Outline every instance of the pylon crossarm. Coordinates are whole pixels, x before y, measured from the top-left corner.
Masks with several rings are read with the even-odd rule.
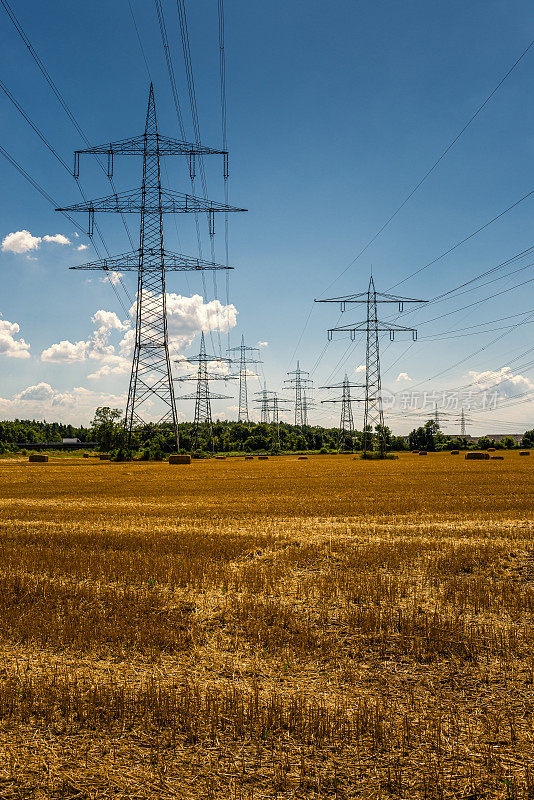
[[[372,320],[368,323],[367,321],[351,325],[335,327],[327,330],[327,337],[330,342],[333,338],[333,333],[338,332],[349,333],[352,340],[354,341],[358,333],[371,333],[376,334],[385,332],[389,332],[392,342],[395,337],[395,333],[411,333],[414,341],[417,339],[417,330],[413,328],[390,324]]]
[[[175,363],[179,364],[196,363],[214,363],[221,364],[219,363],[230,364],[234,363],[232,359],[214,355],[205,354],[201,354],[197,356],[188,356],[182,359],[176,359]]]
[[[162,256],[162,263],[155,267],[143,265],[144,271],[159,269],[164,265],[166,271],[226,270],[234,270],[233,266],[226,266],[196,258],[167,251],[155,252],[145,249],[144,256],[148,254],[150,258]],[[140,264],[140,251],[136,250],[112,257],[108,257],[84,264],[68,267],[72,270],[105,271],[114,271],[118,270],[138,272]]]
[[[145,155],[158,155],[162,156],[175,155],[228,155],[228,151],[208,147],[192,143],[181,141],[159,134],[154,138],[155,144],[151,141],[145,144],[145,135],[138,136],[93,146],[75,151],[76,155],[90,154],[95,155],[106,155],[110,153],[114,155]]]
[[[212,400],[233,399],[232,396],[228,396],[219,394],[209,393],[208,399],[211,401]],[[191,393],[193,394],[182,396],[176,396],[176,400],[197,400],[197,393]]]
[[[372,319],[368,325],[367,321],[342,326],[338,326],[329,330],[329,332],[346,332],[355,331],[356,333],[361,332],[367,332],[368,330],[382,332],[394,331],[403,332],[411,332],[415,330],[414,328],[383,322],[379,320],[373,321]]]
[[[350,402],[348,403],[357,402],[365,402],[365,398],[355,398],[351,397],[347,398],[340,397],[342,398],[337,398],[321,400],[321,404],[330,403],[337,403]]]
[[[343,389],[360,388],[364,389],[366,386],[366,384],[359,384],[353,383],[346,381],[338,384],[324,386],[320,386],[319,389],[323,389],[327,390],[334,389]]]
[[[161,198],[157,192],[147,197],[138,189],[133,189],[93,200],[74,204],[68,207],[56,208],[55,211],[87,212],[91,215],[98,212],[139,213],[143,212],[149,214],[154,213],[200,213],[205,212],[211,214],[223,212],[243,212],[248,209],[239,208],[166,189],[161,189]]]
[[[356,294],[331,298],[314,300],[314,302],[321,303],[367,303],[368,299],[368,291]],[[418,299],[387,294],[388,293],[375,292],[376,302],[387,303],[397,303],[401,302],[406,303],[425,303],[429,301]]]

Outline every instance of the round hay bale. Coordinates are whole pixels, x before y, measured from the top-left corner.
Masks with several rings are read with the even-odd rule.
[[[520,451],[519,455],[522,456],[528,456],[530,455],[530,451]]]
[[[451,455],[459,455],[459,450],[451,450]]]
[[[300,456],[299,455],[298,460],[308,460],[308,457],[306,456]]]
[[[247,455],[243,458],[245,458],[245,460],[254,460],[254,456],[251,455]]]
[[[490,455],[486,452],[470,452],[465,454],[465,460],[490,460]]]
[[[48,462],[48,457],[47,455],[34,453],[29,456],[29,462],[32,463],[44,463]]]
[[[268,456],[266,455],[259,455],[258,458],[258,460],[268,460]]]

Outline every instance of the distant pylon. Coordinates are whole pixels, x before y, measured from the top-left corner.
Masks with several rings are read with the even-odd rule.
[[[247,377],[247,365],[262,363],[260,359],[253,357],[254,352],[259,354],[259,348],[251,347],[245,345],[244,336],[242,335],[241,343],[238,347],[228,348],[227,353],[239,352],[239,400],[238,421],[250,425],[248,406]]]
[[[319,387],[323,389],[342,389],[342,396],[330,399],[322,400],[321,403],[341,403],[341,414],[338,441],[338,449],[344,449],[347,437],[354,443],[354,435],[355,431],[354,426],[352,404],[354,402],[364,402],[363,398],[357,399],[351,397],[351,388],[365,388],[364,384],[351,383],[346,374],[343,383],[334,385]]]
[[[435,402],[434,407],[434,420],[437,426],[439,426],[440,423],[437,402]]]
[[[288,385],[284,388],[294,391],[295,395],[294,425],[298,427],[303,427],[308,425],[308,409],[313,406],[308,397],[308,393],[313,387],[313,383],[309,378],[309,373],[300,369],[300,363],[298,360],[296,369],[286,373],[290,376],[296,376],[283,381]]]
[[[180,377],[175,380],[184,381],[197,380],[196,393],[177,398],[184,400],[195,399],[195,413],[191,439],[191,451],[197,450],[199,442],[199,434],[203,426],[207,429],[209,442],[213,451],[214,447],[212,417],[211,412],[211,401],[217,399],[230,399],[229,396],[211,393],[208,383],[213,380],[226,380],[234,378],[234,376],[208,372],[208,362],[231,363],[229,359],[206,354],[204,331],[202,332],[199,352],[198,356],[186,357],[189,362],[198,364],[197,374]],[[183,364],[183,360],[178,363]]]
[[[74,178],[79,176],[80,153],[106,157],[108,177],[113,177],[114,157],[118,155],[143,156],[142,187],[58,209],[62,211],[86,211],[89,215],[89,235],[93,232],[95,212],[140,213],[140,231],[139,248],[134,251],[88,263],[73,269],[102,270],[109,272],[137,271],[136,325],[132,366],[124,424],[124,439],[127,446],[131,446],[133,427],[145,422],[144,413],[154,400],[163,412],[159,421],[172,423],[176,448],[180,445],[168,340],[165,273],[169,270],[177,271],[229,269],[224,266],[164,250],[163,214],[207,212],[210,232],[213,232],[215,213],[245,210],[161,188],[160,157],[179,155],[188,157],[191,170],[197,157],[212,154],[223,155],[225,178],[227,174],[228,152],[163,137],[158,131],[153,85],[150,86],[144,133],[135,137],[76,151],[74,162]]]
[[[466,422],[465,417],[464,410],[462,407],[461,412],[460,422],[461,424],[461,436],[463,439],[466,435]]]
[[[366,333],[366,374],[363,440],[363,451],[364,455],[369,451],[377,448],[382,456],[386,448],[380,369],[379,336],[380,332],[388,332],[392,342],[396,332],[411,332],[414,342],[417,337],[417,330],[378,320],[377,303],[398,303],[399,312],[403,311],[405,303],[422,303],[427,301],[418,300],[377,292],[371,275],[367,292],[340,297],[319,300],[315,302],[340,302],[341,311],[345,312],[346,304],[359,303],[365,304],[367,309],[366,320],[355,324],[337,327],[328,330],[328,337],[331,341],[333,332],[338,331],[350,333],[351,340],[355,340],[357,333]]]
[[[280,450],[280,423],[279,418],[280,404],[290,402],[289,399],[279,398],[276,392],[267,390],[265,382],[264,387],[261,391],[254,393],[260,397],[255,402],[261,404],[261,424],[267,424],[271,423],[274,431],[273,442],[273,448],[276,441],[277,449]]]
[[[275,435],[277,451],[281,449],[280,432],[280,422],[279,417],[280,405],[289,402],[289,399],[279,398],[277,392],[272,392],[272,395],[270,403],[271,421]],[[273,446],[275,441],[273,438]]]
[[[255,392],[255,394],[260,396],[257,402],[261,403],[261,409],[260,424],[269,424],[269,410],[272,392],[268,391],[266,387],[266,383],[265,381],[263,389],[258,392]]]

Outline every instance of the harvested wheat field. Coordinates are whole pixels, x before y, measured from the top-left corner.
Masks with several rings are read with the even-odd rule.
[[[11,459],[1,461],[0,614],[0,798],[240,798],[534,798],[534,580],[533,463],[510,452],[502,461],[468,461],[445,454],[401,455],[397,461],[365,462],[347,456],[277,457],[266,461],[233,459],[193,462],[191,466],[52,458],[46,465]]]

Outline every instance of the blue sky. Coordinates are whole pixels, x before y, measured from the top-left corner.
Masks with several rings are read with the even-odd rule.
[[[364,291],[372,268],[377,289],[388,290],[534,189],[534,106],[531,101],[534,46],[420,189],[363,255],[327,290],[408,194],[532,40],[534,28],[532,4],[525,2],[270,2],[225,2],[230,203],[249,210],[230,217],[230,300],[237,312],[230,342],[260,343],[268,387],[278,389],[298,358],[318,386],[350,376],[366,359],[361,343],[350,350],[347,339],[335,339],[324,352],[326,329],[339,322],[335,306],[313,304],[313,298]],[[123,405],[129,355],[126,316],[109,284],[98,274],[68,271],[67,267],[95,257],[85,238],[2,159],[1,230],[0,367],[2,371],[0,415],[87,421],[98,404]],[[466,405],[473,387],[499,394],[495,411],[472,408],[472,432],[523,430],[534,425],[534,359],[527,352],[534,328],[526,312],[534,308],[534,271],[527,256],[492,276],[497,281],[404,316],[398,323],[419,326],[418,343],[382,341],[383,386],[398,396],[388,418],[395,431],[405,431],[427,416],[419,406],[447,394],[444,430],[458,430],[452,392],[462,386]],[[11,3],[28,36],[91,142],[100,143],[142,132],[149,79],[126,1],[65,4]],[[442,260],[397,287],[398,293],[432,299],[533,245],[534,195]],[[0,77],[69,166],[74,149],[84,146],[2,9],[4,19]],[[216,0],[186,2],[202,141],[217,148],[221,144]],[[2,93],[2,146],[62,205],[79,201],[76,185]],[[207,297],[183,300],[204,293],[200,277],[170,274],[167,285],[178,352],[197,352],[201,323],[214,320],[212,276],[207,275]],[[160,131],[179,137],[154,4],[131,0],[155,87]],[[186,130],[193,135],[175,3],[163,4]],[[165,221],[168,248],[197,255],[193,218]],[[89,197],[105,196],[111,190],[95,162],[82,163],[82,186]],[[119,216],[98,219],[112,254],[130,249]],[[115,180],[119,190],[140,184],[140,163],[116,163]],[[168,162],[163,182],[188,192],[187,162]],[[208,191],[213,200],[224,200],[220,161],[207,163]],[[339,409],[318,404],[310,420],[334,425]],[[217,223],[216,258],[224,261],[223,220]],[[215,412],[235,418],[235,403],[219,401]],[[358,319],[359,309],[346,311],[345,323]],[[225,304],[224,280],[218,281],[218,297]],[[134,241],[138,237],[135,218],[128,220]],[[203,231],[204,256],[209,258],[209,238]],[[131,277],[124,281],[132,297],[136,288]],[[191,417],[192,404],[182,404],[181,414]],[[61,234],[69,243],[43,240]],[[333,395],[317,390],[316,401]]]

